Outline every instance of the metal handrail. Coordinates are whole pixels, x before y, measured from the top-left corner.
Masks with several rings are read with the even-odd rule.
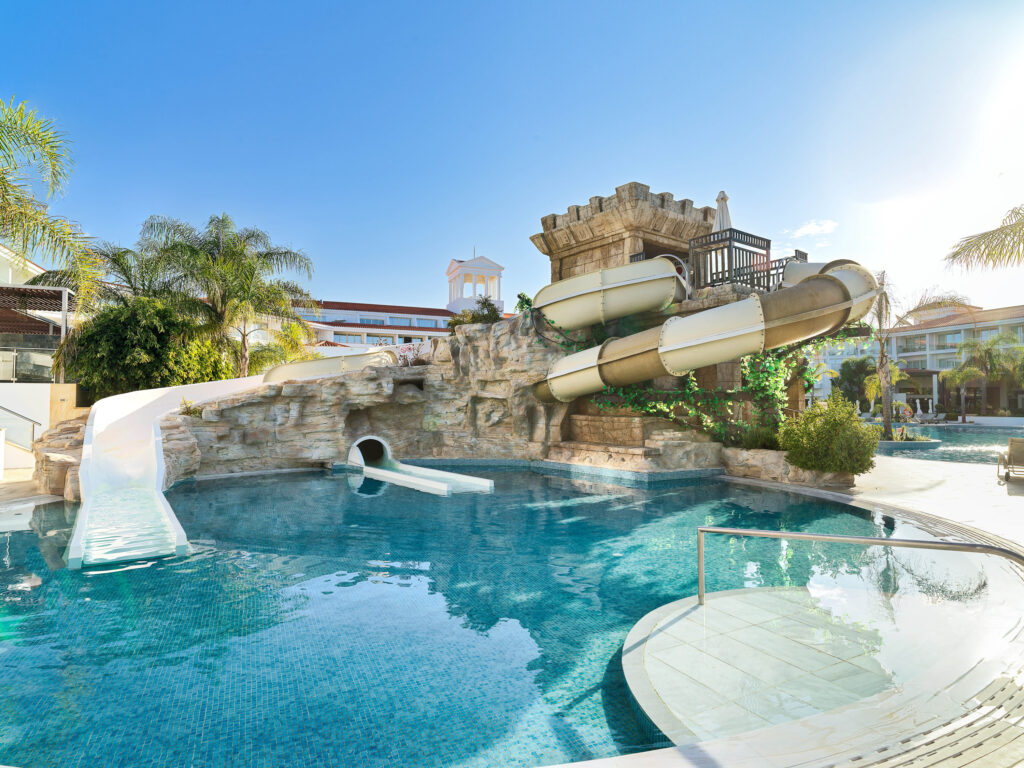
[[[30,443],[35,442],[35,430],[36,426],[42,426],[41,423],[31,418],[0,405],[0,410],[8,413],[30,423],[31,436]]]
[[[858,544],[865,546],[887,546],[918,549],[927,549],[966,552],[995,555],[1024,566],[1024,555],[1006,548],[976,543],[899,539],[774,531],[718,527],[698,527],[697,551],[698,561],[698,603],[703,606],[705,598],[704,534],[718,534],[783,539],[818,541]]]

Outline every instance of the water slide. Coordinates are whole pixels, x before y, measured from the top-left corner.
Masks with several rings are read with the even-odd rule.
[[[368,366],[377,366],[384,367],[397,365],[400,361],[397,353],[390,349],[383,348],[341,355],[281,364],[268,369],[262,379],[267,383],[335,375],[361,369]]]
[[[838,260],[821,265],[791,261],[785,266],[781,289],[686,316],[672,316],[659,326],[621,338],[610,338],[600,345],[565,357],[552,366],[546,378],[534,386],[534,394],[543,402],[568,402],[611,386],[623,386],[667,375],[680,376],[695,369],[825,335],[868,314],[879,289],[870,271],[850,260]],[[687,287],[672,258],[658,258],[590,273],[545,286],[536,296],[534,306],[559,328],[570,331],[629,315],[659,310],[664,311],[686,296]]]
[[[252,389],[266,383],[335,375],[373,365],[383,366],[396,365],[399,359],[394,351],[385,349],[355,354],[290,363],[272,368],[265,375],[125,393],[100,400],[91,409],[86,428],[80,470],[81,503],[65,558],[70,569],[188,553],[188,539],[162,491],[165,476],[159,419],[180,406],[182,399],[198,402]],[[436,494],[472,491],[487,492],[493,489],[493,481],[407,465],[394,460],[386,443],[375,438],[385,448],[382,456],[376,456],[369,441],[360,450],[354,445],[350,464],[362,466],[366,476]],[[367,461],[362,459],[364,453],[372,457]]]
[[[390,446],[380,437],[368,436],[359,439],[351,448],[348,457],[348,466],[361,470],[364,477],[382,481],[437,495],[448,495],[467,492],[488,493],[493,491],[493,480],[406,464],[392,458]]]
[[[77,514],[66,557],[70,569],[159,556],[188,553],[187,538],[162,492],[165,472],[158,420],[165,414],[179,407],[183,398],[196,401],[225,396],[258,386],[263,380],[262,375],[243,378],[131,392],[104,398],[92,406],[86,426],[80,470],[81,506]]]

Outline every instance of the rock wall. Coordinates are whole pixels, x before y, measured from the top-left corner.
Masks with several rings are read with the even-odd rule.
[[[62,422],[44,432],[33,444],[33,452],[35,459],[33,478],[43,493],[62,496],[69,500],[76,500],[80,498],[78,479],[78,473],[88,412],[76,418]]]
[[[762,449],[722,448],[721,457],[729,475],[759,479],[769,481],[818,487],[852,487],[855,482],[854,476],[847,473],[822,472],[803,469],[792,465],[786,459],[786,452]]]
[[[530,386],[544,377],[551,363],[566,353],[538,337],[528,314],[491,324],[460,326],[453,337],[432,340],[430,365],[372,368],[332,377],[269,384],[222,399],[203,403],[201,417],[173,413],[161,420],[168,485],[189,476],[328,465],[345,460],[352,444],[362,436],[375,435],[389,442],[396,457],[489,458],[545,459],[550,442],[561,440],[561,423],[568,408],[565,404],[541,404],[530,394]]]

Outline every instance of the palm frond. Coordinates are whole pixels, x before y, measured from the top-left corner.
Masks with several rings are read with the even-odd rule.
[[[947,264],[957,266],[967,270],[981,268],[1004,268],[1024,265],[1024,206],[1019,206],[1010,210],[997,228],[965,237],[959,241],[945,258]]]

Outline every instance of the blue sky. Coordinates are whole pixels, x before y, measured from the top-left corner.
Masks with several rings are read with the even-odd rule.
[[[853,257],[873,269],[888,268],[907,296],[932,285],[958,289],[986,307],[1023,302],[1019,272],[966,276],[944,270],[940,257],[959,236],[996,225],[1009,207],[1024,204],[1024,159],[1019,138],[1024,116],[1024,5],[1008,2],[805,3],[557,2],[463,3],[97,2],[20,3],[3,8],[4,42],[0,95],[29,100],[73,139],[76,167],[66,195],[52,206],[98,238],[131,244],[146,216],[157,213],[200,223],[221,210],[312,256],[317,268],[309,288],[320,298],[443,306],[448,296],[443,272],[449,260],[481,253],[506,266],[503,294],[534,293],[547,281],[548,261],[529,242],[542,217],[634,180],[710,206],[720,188],[728,191],[734,226],[773,238],[777,256],[798,247],[823,260]]]

